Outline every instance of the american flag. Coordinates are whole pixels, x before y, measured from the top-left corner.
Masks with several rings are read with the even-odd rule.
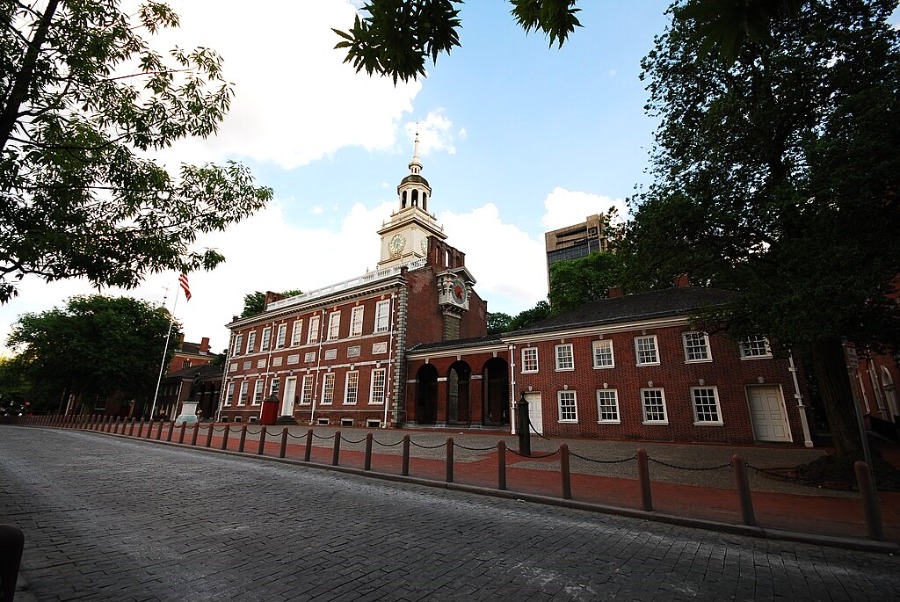
[[[192,295],[191,293],[187,275],[183,273],[179,277],[179,283],[184,292],[185,297],[188,302],[191,299]]]

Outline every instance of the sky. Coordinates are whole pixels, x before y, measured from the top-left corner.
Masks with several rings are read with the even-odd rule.
[[[580,2],[582,27],[558,50],[542,34],[527,34],[515,25],[507,0],[471,0],[462,6],[461,46],[427,67],[427,76],[409,84],[356,72],[333,47],[339,40],[331,28],[350,29],[360,0],[258,0],[252,3],[209,0],[169,0],[181,17],[181,27],[154,40],[156,47],[212,47],[223,56],[225,76],[235,87],[232,107],[215,138],[182,142],[158,157],[169,165],[239,160],[250,167],[259,183],[274,188],[274,198],[267,208],[222,232],[202,236],[194,246],[216,248],[227,260],[213,271],[189,274],[193,298],[187,302],[177,289],[178,273],[151,275],[137,290],[99,289],[105,295],[131,295],[172,309],[189,342],[209,336],[214,352],[228,346],[227,322],[242,311],[244,295],[256,291],[311,290],[362,275],[379,261],[378,229],[398,206],[396,187],[408,171],[415,132],[419,132],[422,173],[433,189],[430,207],[454,247],[464,252],[479,295],[488,301],[488,311],[515,315],[547,297],[544,232],[574,223],[615,206],[625,214],[625,199],[650,180],[646,172],[656,121],[643,112],[648,95],[640,76],[640,62],[666,27],[668,0],[593,0]],[[99,292],[81,279],[49,283],[27,277],[19,286],[19,296],[0,308],[0,351],[19,315],[62,307],[70,296]]]

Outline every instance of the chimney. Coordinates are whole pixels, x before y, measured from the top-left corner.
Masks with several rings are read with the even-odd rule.
[[[690,279],[688,274],[681,274],[676,278],[675,285],[676,288],[687,288],[691,286]]]
[[[608,289],[608,298],[618,298],[624,296],[624,292],[621,286],[616,286]]]
[[[199,349],[200,354],[207,354],[210,349],[209,337],[202,337]]]

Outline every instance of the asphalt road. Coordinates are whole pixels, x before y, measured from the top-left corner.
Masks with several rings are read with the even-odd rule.
[[[379,480],[245,457],[214,454],[85,432],[0,426],[0,522],[20,526],[27,536],[22,571],[36,600],[410,600],[771,600],[900,600],[900,563],[896,557],[833,548],[763,540]]]

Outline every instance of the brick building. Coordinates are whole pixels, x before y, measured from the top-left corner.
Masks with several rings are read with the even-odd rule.
[[[623,296],[596,301],[524,329],[474,340],[424,343],[408,351],[407,419],[410,423],[434,425],[479,425],[507,424],[514,399],[524,394],[534,430],[548,435],[626,440],[689,441],[733,443],[776,442],[812,444],[802,396],[802,381],[794,378],[791,358],[775,358],[763,336],[738,343],[721,334],[706,333],[693,327],[690,316],[728,301],[731,292],[690,287],[683,281],[681,287],[637,295]]]
[[[381,237],[381,256],[376,269],[361,276],[288,298],[268,293],[264,312],[228,323],[231,335],[220,415],[223,420],[249,421],[262,419],[266,399],[278,399],[277,415],[305,424],[382,426],[405,422],[406,349],[420,343],[446,339],[483,336],[486,332],[487,305],[472,288],[476,281],[465,266],[465,254],[445,243],[446,236],[428,209],[432,189],[421,173],[417,143],[410,169],[397,188],[398,208],[378,232]]]
[[[210,353],[210,344],[209,337],[202,337],[201,343],[186,342],[183,335],[179,335],[175,342],[173,355],[166,369],[166,374],[169,374],[186,369],[211,363],[213,357]]]

